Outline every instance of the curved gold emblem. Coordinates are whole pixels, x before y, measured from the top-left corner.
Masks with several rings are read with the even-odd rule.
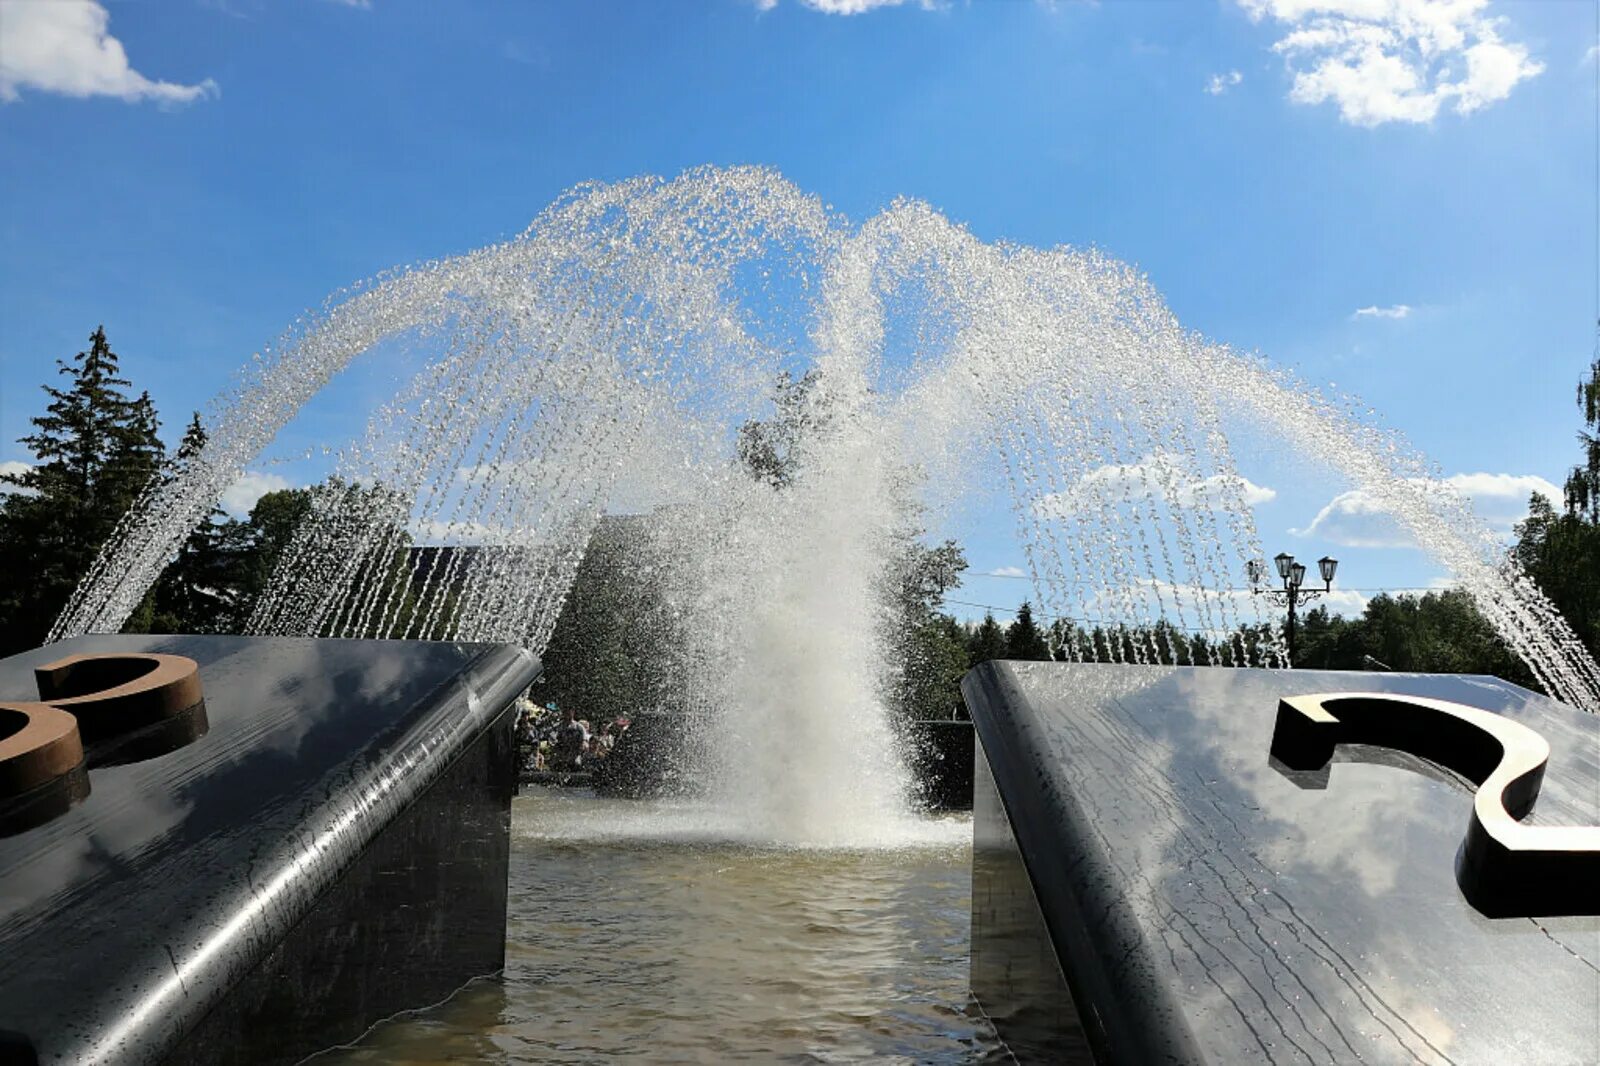
[[[1280,699],[1271,747],[1272,758],[1293,772],[1302,785],[1322,788],[1335,746],[1346,743],[1382,746],[1419,756],[1459,773],[1477,786],[1466,836],[1457,857],[1457,880],[1468,901],[1488,916],[1600,914],[1600,826],[1523,825],[1539,795],[1550,753],[1549,743],[1538,732],[1505,716],[1451,701],[1386,692],[1349,692],[1291,696]],[[1325,771],[1307,781],[1305,771]]]

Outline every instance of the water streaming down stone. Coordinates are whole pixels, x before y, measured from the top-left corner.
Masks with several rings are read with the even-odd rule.
[[[640,560],[673,608],[653,624],[692,703],[727,713],[725,782],[785,834],[807,839],[853,812],[896,810],[901,786],[884,719],[883,571],[897,538],[969,489],[1006,484],[1042,615],[1078,620],[1061,649],[1068,658],[1271,665],[1286,657],[1274,620],[1237,588],[1247,559],[1263,556],[1230,443],[1249,433],[1322,465],[1376,501],[1457,579],[1552,694],[1589,710],[1600,706],[1600,672],[1562,620],[1436,471],[1395,436],[1283,372],[1184,331],[1144,277],[1100,253],[983,243],[924,204],[902,201],[857,226],[768,170],[703,168],[678,177],[581,186],[554,203],[517,239],[381,278],[302,320],[214,406],[209,446],[173,480],[154,486],[126,518],[56,624],[54,637],[118,629],[206,511],[314,397],[365,351],[404,342],[422,366],[336,455],[337,482],[320,491],[249,625],[257,633],[516,641],[542,650],[598,521],[609,509],[654,512]],[[750,477],[733,459],[736,426],[769,415],[776,374],[816,369],[827,417],[795,453],[800,476],[784,490]],[[1171,640],[1151,639],[1155,621],[1170,623]]]

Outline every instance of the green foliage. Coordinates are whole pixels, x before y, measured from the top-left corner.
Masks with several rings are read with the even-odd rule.
[[[1585,423],[1578,435],[1581,453],[1580,463],[1570,471],[1564,486],[1564,511],[1557,512],[1551,502],[1536,493],[1530,502],[1530,515],[1516,528],[1517,542],[1513,550],[1518,562],[1561,612],[1591,655],[1600,655],[1600,355],[1592,361],[1587,379],[1578,383],[1578,402]]]
[[[967,635],[961,624],[947,614],[935,613],[911,629],[904,644],[903,689],[896,711],[905,719],[943,719],[955,715],[962,705],[959,689],[960,681],[969,668]]]
[[[89,348],[70,361],[58,360],[59,373],[68,381],[64,388],[43,387],[50,399],[45,414],[30,419],[35,431],[20,440],[33,454],[36,464],[23,473],[0,477],[10,490],[0,497],[0,558],[7,560],[6,573],[0,579],[0,649],[8,652],[37,645],[125,512],[158,472],[164,456],[155,409],[147,392],[132,399],[102,327],[91,335]]]
[[[1514,554],[1524,569],[1558,609],[1591,654],[1600,655],[1600,523],[1576,511],[1557,513],[1547,499],[1535,493],[1530,503],[1530,514],[1518,527]]]
[[[1530,673],[1502,641],[1465,591],[1445,590],[1421,595],[1380,595],[1370,600],[1360,619],[1340,618],[1321,606],[1303,616],[1294,666],[1307,669],[1378,670],[1488,674],[1526,685],[1534,683]]]
[[[45,387],[49,402],[24,439],[36,462],[24,473],[0,476],[0,556],[12,564],[0,573],[0,654],[37,645],[123,515],[156,478],[176,478],[205,445],[206,433],[196,414],[171,460],[166,459],[155,408],[146,392],[134,397],[102,329],[95,330],[87,350],[58,364],[64,387]],[[994,659],[1099,658],[1243,665],[1240,648],[1258,649],[1270,634],[1252,629],[1224,637],[1183,634],[1164,621],[1148,627],[1082,630],[1061,619],[1042,629],[1025,601],[1007,628],[990,616],[968,628],[941,611],[943,599],[967,566],[959,544],[924,544],[911,491],[917,473],[908,469],[898,490],[906,495],[907,528],[899,531],[887,574],[884,646],[898,665],[889,704],[900,718],[946,717],[959,703],[959,682],[967,668]],[[272,581],[275,568],[299,529],[320,517],[399,523],[360,564],[364,580],[399,601],[398,617],[373,636],[403,636],[417,606],[410,578],[414,553],[397,498],[385,488],[348,485],[334,479],[320,486],[267,493],[241,522],[214,509],[184,543],[127,626],[134,631],[237,633]],[[596,720],[673,705],[677,699],[658,649],[673,638],[668,613],[635,562],[642,519],[606,519],[597,530],[547,648],[541,694]],[[1345,619],[1318,607],[1302,617],[1296,667],[1486,673],[1529,685],[1533,681],[1464,592],[1443,591],[1422,596],[1377,596],[1359,619]],[[1583,457],[1564,483],[1562,509],[1535,495],[1512,552],[1593,652],[1600,655],[1600,361],[1597,357],[1577,393],[1586,428],[1578,434]],[[783,374],[775,385],[773,420],[747,422],[738,433],[738,458],[751,475],[782,491],[802,477],[808,444],[830,421],[817,370],[798,378]]]
[[[0,477],[0,556],[10,563],[0,574],[0,653],[7,654],[38,645],[116,526],[142,493],[158,481],[179,477],[206,445],[206,433],[196,413],[170,459],[160,438],[157,411],[147,392],[134,396],[101,327],[90,338],[90,346],[71,361],[58,361],[64,387],[44,387],[49,400],[44,413],[31,420],[34,432],[20,440],[33,454],[36,464],[22,473]],[[263,495],[246,521],[233,520],[214,507],[185,541],[123,628],[133,632],[237,633],[269,583],[278,558],[313,505],[312,490],[289,490]],[[407,541],[401,537],[398,550],[365,564],[381,569],[387,586],[404,579]],[[382,497],[382,491],[329,483],[322,491]]]
[[[596,722],[672,706],[675,700],[662,652],[666,613],[656,590],[637,564],[647,516],[607,516],[595,530],[542,658],[545,671],[532,693],[536,701],[573,709],[578,716]]]
[[[311,488],[307,531],[311,537],[358,533],[364,546],[355,560],[349,587],[352,591],[327,615],[318,631],[319,635],[348,634],[352,623],[361,623],[354,635],[366,639],[392,639],[404,637],[415,617],[418,597],[411,583],[412,538],[407,528],[410,511],[408,500],[398,491],[384,484],[367,485],[331,477]]]
[[[149,615],[132,620],[138,631],[190,633],[234,633],[244,620],[240,615],[245,607],[240,570],[245,551],[246,526],[230,519],[215,506],[188,538],[160,577],[149,600]],[[168,479],[180,476],[204,447],[208,438],[196,411],[165,474]]]
[[[925,545],[909,534],[901,540],[896,560],[890,565],[896,580],[895,589],[896,605],[902,618],[910,625],[919,625],[927,622],[934,616],[948,591],[959,583],[961,574],[968,568],[963,549],[953,539],[934,546]]]
[[[1584,428],[1577,433],[1583,459],[1570,472],[1564,486],[1564,502],[1567,515],[1587,522],[1591,527],[1600,525],[1600,354],[1591,363],[1588,379],[1579,381],[1577,392],[1578,405],[1583,414]]]
[[[959,681],[967,669],[965,636],[956,620],[938,611],[944,596],[958,582],[967,565],[963,550],[952,540],[933,547],[923,544],[909,531],[899,541],[896,560],[890,566],[895,579],[893,600],[885,620],[884,644],[895,665],[896,682],[889,691],[890,710],[897,719],[912,720],[948,717],[959,700]]]
[[[1005,658],[1016,660],[1050,660],[1051,656],[1044,633],[1036,624],[1033,617],[1031,605],[1027,600],[1019,606],[1015,619],[1005,632]]]
[[[986,613],[982,621],[972,631],[967,642],[969,668],[994,659],[1002,659],[1006,657],[1006,644],[1005,633],[996,621],[991,613]]]
[[[248,517],[239,573],[242,599],[253,605],[266,590],[281,556],[292,540],[297,529],[313,509],[313,493],[311,489],[285,489],[266,493],[257,500]]]
[[[737,439],[737,453],[742,466],[753,476],[779,489],[789,487],[798,475],[804,447],[818,430],[831,419],[818,385],[821,379],[820,371],[812,369],[797,379],[787,371],[780,372],[774,387],[775,416],[769,420],[749,420],[739,427]]]
[[[957,622],[938,612],[945,594],[958,583],[967,565],[964,553],[955,541],[926,545],[914,491],[920,473],[911,467],[897,472],[890,489],[905,522],[895,533],[883,580],[887,600],[880,640],[893,665],[886,695],[892,716],[900,720],[947,717],[959,699],[957,686],[966,668],[966,642]],[[773,392],[774,418],[744,422],[738,431],[737,452],[740,465],[754,477],[782,491],[804,476],[806,450],[834,422],[820,371],[814,369],[797,379],[786,371],[778,376]]]

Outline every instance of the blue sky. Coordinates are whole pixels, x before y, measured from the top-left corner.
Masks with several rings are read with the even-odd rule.
[[[249,357],[330,292],[394,265],[455,253],[518,233],[557,193],[579,181],[676,172],[700,164],[765,163],[859,220],[901,195],[923,198],[982,238],[1098,247],[1145,270],[1185,325],[1360,396],[1507,524],[1536,477],[1557,484],[1576,456],[1573,386],[1594,352],[1597,288],[1595,3],[1394,0],[1240,0],[1093,4],[1023,0],[881,4],[868,0],[534,3],[298,0],[0,0],[0,462],[28,460],[20,438],[54,366],[103,322],[131,377],[152,392],[172,434]],[[1361,546],[1360,515],[1327,508],[1333,493],[1281,480],[1256,514],[1268,551],[1339,555],[1353,587],[1424,586],[1439,572],[1414,549]],[[967,601],[1014,605],[1026,583],[975,574],[1022,563],[1006,532],[972,532]]]

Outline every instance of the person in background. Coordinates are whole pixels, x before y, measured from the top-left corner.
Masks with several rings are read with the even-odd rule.
[[[515,702],[516,714],[514,733],[514,740],[518,769],[526,769],[533,763],[537,740],[534,719],[535,709],[531,701],[524,696]]]
[[[599,762],[609,756],[614,738],[612,734],[612,724],[608,722],[603,726],[601,730],[592,737],[590,743],[590,756]]]
[[[569,708],[563,712],[563,720],[556,737],[551,768],[555,770],[576,770],[580,768],[589,742],[589,733],[584,723],[577,720],[573,711]]]

